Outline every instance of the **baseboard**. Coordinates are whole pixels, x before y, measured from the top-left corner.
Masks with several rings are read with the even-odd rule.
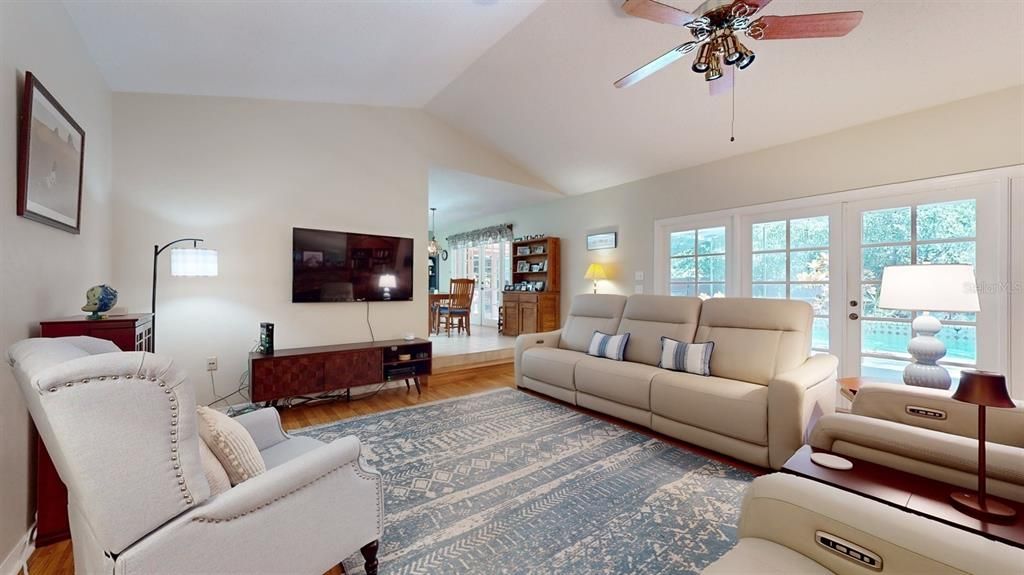
[[[432,375],[437,375],[470,370],[493,366],[510,364],[514,362],[514,358],[503,358],[494,360],[444,366],[433,368]]]
[[[29,529],[19,540],[0,565],[0,575],[18,575],[21,571],[22,567],[34,551],[35,547],[33,537],[35,526],[33,525]]]

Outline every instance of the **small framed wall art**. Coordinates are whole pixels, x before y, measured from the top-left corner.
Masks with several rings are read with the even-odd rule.
[[[80,233],[85,131],[81,127],[31,72],[26,71],[19,122],[17,215],[30,219],[76,234]]]
[[[617,248],[617,232],[605,232],[603,233],[588,234],[587,239],[587,251]]]

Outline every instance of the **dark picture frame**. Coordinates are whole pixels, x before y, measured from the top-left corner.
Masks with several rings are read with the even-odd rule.
[[[19,119],[17,215],[75,234],[81,233],[81,213],[84,166],[85,131],[31,72],[26,71]]]

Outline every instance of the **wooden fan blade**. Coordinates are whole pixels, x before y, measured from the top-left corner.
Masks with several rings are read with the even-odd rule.
[[[684,26],[694,20],[696,16],[672,6],[667,5],[654,0],[625,0],[622,7],[627,14],[657,22],[679,26]]]
[[[689,52],[683,48],[688,44],[683,44],[655,59],[613,83],[615,87],[622,88],[630,86],[658,71],[679,59]]]
[[[828,13],[785,16],[765,16],[760,18],[751,25],[749,32],[750,36],[760,40],[838,37],[844,36],[860,24],[863,17],[863,12],[859,11]]]
[[[733,90],[735,77],[734,66],[727,65],[722,68],[722,76],[716,80],[709,82],[709,94],[712,96],[716,96],[726,94]]]

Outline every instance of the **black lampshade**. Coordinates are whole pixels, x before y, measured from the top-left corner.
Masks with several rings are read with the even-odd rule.
[[[952,398],[958,401],[981,406],[1001,408],[1012,408],[1017,406],[1009,396],[1004,375],[992,372],[968,369],[962,371],[959,385]]]

